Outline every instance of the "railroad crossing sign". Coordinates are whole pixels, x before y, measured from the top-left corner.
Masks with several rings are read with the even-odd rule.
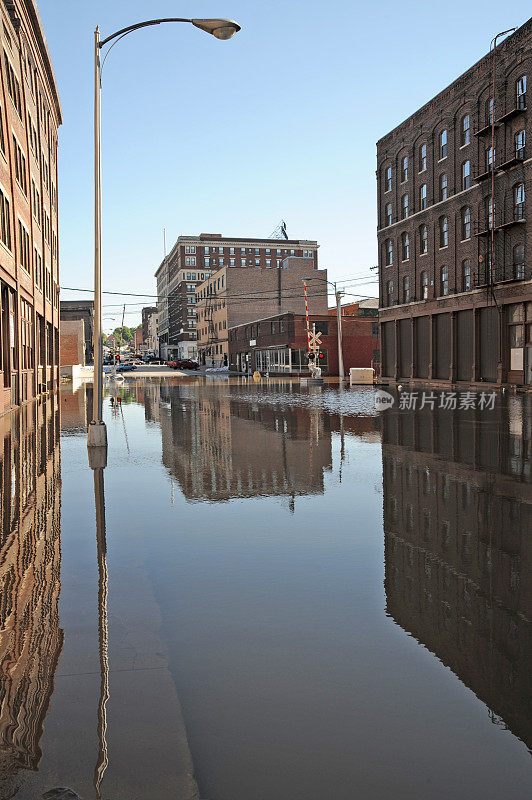
[[[309,333],[309,345],[310,349],[315,351],[319,349],[322,343],[321,338],[322,334],[320,331],[316,332],[315,329],[315,322],[313,325],[313,331]]]

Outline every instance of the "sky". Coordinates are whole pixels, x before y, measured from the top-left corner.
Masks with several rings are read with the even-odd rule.
[[[61,300],[91,297],[64,289],[93,287],[93,31],[98,24],[103,38],[117,30],[145,19],[164,17],[224,17],[236,20],[243,29],[230,41],[219,41],[188,24],[159,25],[132,33],[117,44],[104,66],[102,87],[103,290],[156,295],[154,273],[163,258],[163,228],[169,250],[179,235],[206,232],[233,236],[268,237],[283,218],[289,237],[318,240],[320,267],[328,269],[330,279],[345,281],[346,291],[374,297],[378,292],[372,267],[376,265],[376,141],[440,91],[486,53],[496,32],[523,24],[528,17],[526,6],[507,7],[498,0],[449,1],[444,4],[414,1],[302,0],[155,0],[148,3],[138,0],[38,0],[59,88],[64,121],[59,131],[59,207]],[[127,301],[126,325],[139,323],[141,306],[152,304],[150,298],[104,296],[105,330],[121,322],[122,302]],[[362,279],[349,287],[346,279]]]

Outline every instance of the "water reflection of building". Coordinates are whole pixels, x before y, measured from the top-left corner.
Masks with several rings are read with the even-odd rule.
[[[529,679],[532,662],[532,500],[531,468],[532,460],[532,398],[512,398],[493,412],[444,412],[383,414],[385,565],[387,610],[397,623],[428,648],[446,665],[488,706],[492,721],[508,728],[532,748],[532,686]]]
[[[54,686],[54,677],[63,642],[63,633],[59,626],[58,604],[60,589],[60,496],[59,401],[57,397],[38,404],[28,404],[18,411],[0,418],[0,513],[2,522],[0,546],[0,796],[12,796],[9,786],[13,777],[19,769],[36,769],[41,758],[40,741]]]
[[[220,501],[236,498],[271,495],[292,497],[305,494],[324,493],[324,473],[332,468],[331,433],[328,417],[319,411],[294,405],[268,404],[230,397],[230,388],[201,390],[195,385],[162,386],[157,412],[162,432],[162,463],[178,481],[186,499]],[[270,392],[285,391],[285,386],[272,387]]]

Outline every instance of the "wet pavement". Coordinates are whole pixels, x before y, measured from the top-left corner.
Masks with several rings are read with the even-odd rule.
[[[107,469],[94,473],[88,467],[85,429],[93,389],[66,386],[60,397],[0,419],[2,541],[0,553],[0,799],[33,800],[56,787],[71,787],[82,799],[127,800],[304,800],[401,799],[527,800],[531,796],[532,698],[532,396],[499,397],[493,409],[439,409],[375,411],[373,388],[302,387],[290,381],[193,378],[130,380],[118,390],[121,403],[104,402],[110,447]]]

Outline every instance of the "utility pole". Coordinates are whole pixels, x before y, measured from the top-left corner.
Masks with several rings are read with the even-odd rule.
[[[339,375],[340,381],[344,381],[343,346],[341,312],[341,298],[343,293],[340,290],[336,291],[336,282],[335,284],[335,291],[337,306],[337,323],[338,345],[338,353]]]

